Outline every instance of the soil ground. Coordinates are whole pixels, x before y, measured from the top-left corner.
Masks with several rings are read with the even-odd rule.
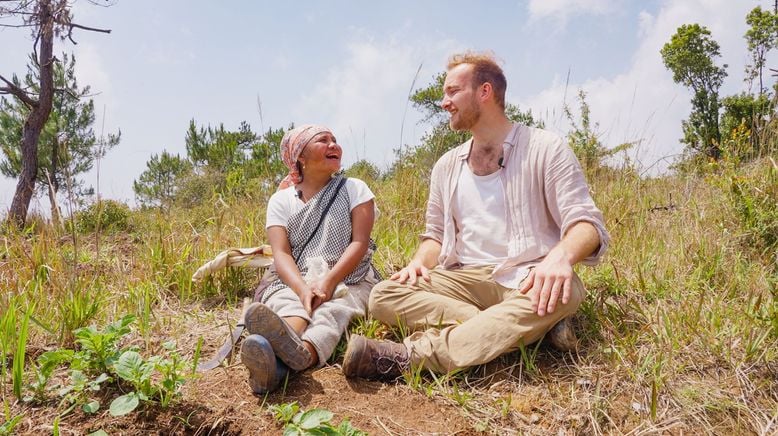
[[[238,360],[212,370],[200,373],[198,377],[185,383],[182,399],[167,409],[156,407],[145,408],[121,417],[111,417],[107,405],[119,394],[109,389],[100,391],[102,408],[96,415],[87,415],[77,408],[60,418],[59,429],[61,435],[86,434],[102,429],[110,435],[131,434],[181,435],[186,434],[205,435],[209,434],[236,435],[281,434],[283,430],[268,410],[269,405],[297,401],[302,411],[320,407],[335,413],[334,423],[348,417],[354,427],[372,434],[457,434],[461,435],[478,434],[460,408],[414,390],[402,383],[387,383],[347,379],[343,375],[339,364],[306,371],[291,377],[286,387],[265,397],[253,396],[247,382],[248,372]],[[175,337],[181,350],[194,350],[199,336],[204,338],[202,358],[209,358],[227,337],[227,319],[238,320],[239,310],[194,311],[184,324],[171,323],[171,336]],[[23,413],[25,418],[15,427],[16,434],[52,434],[54,421],[63,408],[53,401],[35,407],[14,405],[10,408],[14,414]],[[160,343],[171,338],[159,338]],[[9,384],[5,392],[12,391]]]

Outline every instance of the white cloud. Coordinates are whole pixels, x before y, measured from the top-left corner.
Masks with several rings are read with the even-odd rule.
[[[299,123],[313,123],[329,125],[344,147],[345,164],[364,158],[381,165],[386,165],[394,158],[393,152],[401,143],[400,134],[409,91],[417,70],[423,62],[423,68],[414,87],[424,86],[434,73],[443,69],[443,63],[453,44],[448,41],[427,44],[417,41],[407,45],[394,40],[377,41],[359,34],[355,41],[347,45],[347,58],[318,77],[312,77],[313,83],[318,83],[308,94],[301,97],[293,118]],[[403,130],[402,143],[415,143],[423,132],[416,122],[420,116],[409,106]]]
[[[574,14],[586,14],[601,15],[609,13],[618,8],[619,2],[615,0],[530,0],[527,7],[530,15],[530,20],[533,21],[545,18],[552,18],[566,24],[569,17]]]
[[[655,23],[654,16],[649,13],[645,11],[640,11],[638,18],[638,35],[641,37],[646,37],[653,28]]]
[[[599,122],[603,143],[612,147],[627,141],[639,141],[638,156],[644,166],[651,165],[663,158],[681,152],[684,146],[678,142],[681,135],[681,120],[687,119],[690,109],[690,92],[672,81],[672,76],[663,65],[659,51],[681,24],[699,23],[710,28],[714,39],[720,43],[723,58],[719,60],[719,65],[727,63],[730,76],[721,91],[723,96],[741,91],[746,48],[742,36],[746,29],[744,16],[753,5],[725,0],[677,0],[666,2],[654,17],[643,11],[636,17],[641,41],[628,70],[613,77],[599,77],[566,86],[564,82],[557,80],[546,89],[533,96],[519,100],[522,107],[528,107],[541,114],[552,114],[546,117],[548,127],[565,133],[570,126],[561,114],[564,99],[577,111],[578,103],[575,96],[579,88],[586,91],[593,121]],[[662,160],[655,168],[664,169],[670,161]]]

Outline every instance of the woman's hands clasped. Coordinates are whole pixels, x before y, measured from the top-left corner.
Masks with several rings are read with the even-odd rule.
[[[305,285],[301,290],[300,295],[303,306],[309,315],[310,315],[320,306],[331,299],[335,290],[335,285],[328,279],[324,278]]]

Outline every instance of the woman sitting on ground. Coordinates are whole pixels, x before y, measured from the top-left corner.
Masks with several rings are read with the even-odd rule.
[[[250,336],[243,342],[240,358],[250,372],[249,383],[255,394],[264,394],[277,388],[290,370],[300,371],[315,365],[325,364],[352,318],[365,315],[370,289],[381,279],[371,262],[375,246],[370,236],[375,216],[374,195],[362,180],[344,177],[340,171],[342,151],[331,131],[322,126],[304,125],[287,132],[281,143],[282,159],[289,169],[289,173],[268,203],[266,229],[273,253],[275,278],[264,290],[260,290],[245,315],[245,324]]]

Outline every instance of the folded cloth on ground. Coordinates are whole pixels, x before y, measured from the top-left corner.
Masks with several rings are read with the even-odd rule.
[[[271,248],[268,244],[263,246],[248,248],[232,248],[225,250],[220,253],[212,260],[200,267],[192,276],[192,281],[197,282],[204,279],[213,273],[229,266],[260,268],[272,265],[273,261]]]

